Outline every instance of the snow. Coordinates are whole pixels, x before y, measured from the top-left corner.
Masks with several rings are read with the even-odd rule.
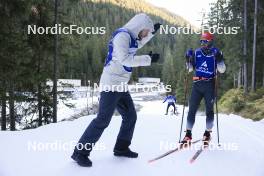
[[[93,96],[93,99],[92,97],[86,98],[71,99],[66,102],[74,105],[76,107],[72,108],[68,107],[61,101],[59,101],[58,108],[58,115],[57,113],[58,119],[56,120],[60,121],[64,119],[68,119],[74,115],[78,114],[88,109],[87,108],[87,107],[91,107],[93,103],[94,104],[95,104],[99,102],[97,96]]]
[[[264,122],[256,122],[233,115],[219,114],[220,136],[220,141],[223,147],[204,151],[192,165],[188,162],[195,152],[195,149],[187,150],[172,154],[160,160],[150,164],[147,161],[167,151],[166,144],[173,146],[177,144],[179,136],[179,131],[181,119],[182,106],[177,105],[179,116],[164,116],[166,104],[162,104],[162,99],[145,101],[146,94],[140,93],[132,95],[136,104],[143,106],[138,115],[138,119],[131,147],[131,149],[139,152],[139,158],[135,159],[120,158],[114,157],[112,151],[121,121],[121,116],[113,116],[112,120],[109,126],[103,134],[91,156],[93,163],[93,167],[89,168],[83,168],[78,166],[70,157],[72,152],[72,148],[95,115],[85,116],[73,121],[66,121],[48,125],[32,130],[17,131],[13,132],[7,131],[0,131],[0,138],[1,142],[0,149],[0,176],[31,176],[35,175],[44,176],[48,175],[53,176],[91,175],[96,176],[110,175],[117,176],[143,176],[148,175],[155,176],[166,175],[170,176],[174,175],[183,176],[205,176],[209,175],[220,176],[264,176],[264,170],[263,166],[264,160]],[[203,133],[205,126],[205,117],[200,112],[196,118],[196,123],[193,130],[193,139],[200,139]],[[214,128],[212,143],[213,147],[217,142],[216,128]],[[33,143],[39,144],[41,150],[33,151]],[[150,94],[147,96],[155,96],[155,94]],[[186,116],[183,123],[185,127]],[[63,144],[66,149],[61,149]],[[53,147],[47,145],[52,143]],[[185,115],[188,111],[187,107]],[[49,147],[42,147],[46,145]]]

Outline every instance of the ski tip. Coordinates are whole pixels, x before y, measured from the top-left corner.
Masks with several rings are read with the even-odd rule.
[[[154,162],[154,160],[149,160],[148,163],[150,164]]]
[[[196,160],[192,159],[188,162],[191,164]]]

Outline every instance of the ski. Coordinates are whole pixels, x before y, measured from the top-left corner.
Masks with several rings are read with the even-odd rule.
[[[156,161],[169,155],[173,153],[181,150],[182,149],[190,147],[191,145],[200,142],[198,141],[202,141],[202,139],[201,139],[191,142],[191,144],[187,146],[183,144],[180,144],[180,146],[174,149],[170,150],[163,154],[159,156],[148,161],[148,163],[151,163]]]
[[[204,145],[204,143],[198,151],[196,151],[196,152],[190,160],[190,163],[193,163],[205,149],[209,147],[207,146],[210,144]]]

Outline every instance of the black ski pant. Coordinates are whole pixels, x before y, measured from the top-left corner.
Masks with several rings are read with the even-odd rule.
[[[208,129],[209,130],[213,128],[214,118],[214,109],[215,91],[214,93],[215,87],[214,81],[213,79],[211,80],[204,80],[193,82],[191,94],[189,101],[189,110],[187,118],[187,122],[186,129],[190,129],[190,131],[193,127],[194,126],[196,113],[199,107],[201,101],[204,97],[205,102],[206,112],[206,129]]]
[[[84,132],[75,148],[75,152],[81,153],[87,155],[89,155],[93,145],[98,141],[102,134],[105,128],[107,128],[110,122],[115,109],[117,108],[118,111],[122,117],[122,121],[118,136],[117,135],[117,140],[125,141],[126,144],[130,145],[132,138],[137,118],[137,116],[133,101],[131,97],[129,92],[101,92],[100,96],[99,105],[99,111],[96,118],[91,121],[91,122]]]
[[[166,114],[168,114],[169,107],[172,106],[173,106],[174,110],[175,111],[173,111],[175,115],[176,108],[174,103],[168,103],[166,111]]]

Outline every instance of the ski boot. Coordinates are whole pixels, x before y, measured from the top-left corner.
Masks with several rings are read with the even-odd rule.
[[[206,148],[208,146],[211,139],[211,134],[210,134],[212,131],[205,130],[204,134],[203,135],[203,144]]]
[[[191,130],[186,130],[186,132],[185,136],[181,142],[181,145],[186,146],[190,145],[191,143],[192,138],[192,134]]]
[[[128,146],[130,145],[130,142],[125,140],[118,139],[115,145],[114,150],[114,156],[121,157],[136,158],[138,157],[138,153],[131,151]]]
[[[90,167],[92,166],[92,162],[88,157],[88,155],[83,155],[85,154],[77,153],[75,150],[71,157],[74,161],[76,161],[79,166],[86,167]]]

